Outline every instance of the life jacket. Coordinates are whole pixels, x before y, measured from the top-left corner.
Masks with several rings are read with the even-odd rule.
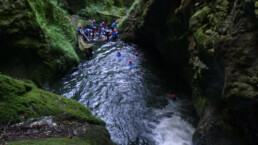
[[[90,29],[85,29],[85,33],[88,33],[86,34],[90,33]]]
[[[104,29],[104,32],[109,33],[110,33],[110,30],[108,29]]]
[[[79,26],[78,31],[79,35],[81,32],[81,28]]]
[[[116,25],[116,23],[114,21],[111,26],[113,29]]]
[[[92,23],[92,26],[93,28],[97,26],[96,25],[95,23]]]
[[[112,37],[117,37],[118,36],[118,32],[113,32]]]
[[[100,23],[99,28],[99,30],[101,30],[103,25],[101,24],[103,23]]]

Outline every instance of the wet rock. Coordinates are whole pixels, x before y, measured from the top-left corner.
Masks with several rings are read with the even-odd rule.
[[[200,121],[195,133],[193,139],[195,145],[207,145],[212,144],[217,145],[221,144],[248,145],[258,144],[257,136],[258,130],[258,126],[254,122],[258,122],[257,113],[257,98],[258,90],[256,80],[258,70],[257,31],[257,14],[255,14],[255,2],[252,0],[248,1],[208,0],[200,2],[183,0],[178,2],[165,0],[160,1],[156,0],[140,0],[134,6],[121,27],[122,39],[140,44],[143,48],[160,53],[162,58],[171,65],[176,66],[181,70],[190,70],[189,76],[182,76],[188,80],[192,90],[192,97],[197,111],[200,117]],[[162,12],[157,10],[162,9]],[[187,62],[190,62],[190,67]]]
[[[5,141],[6,142],[23,140],[34,139],[51,138],[55,138],[70,137],[68,138],[76,137],[80,137],[84,139],[88,139],[95,143],[100,145],[103,143],[109,145],[114,143],[110,140],[110,137],[105,127],[97,125],[93,125],[86,122],[81,122],[74,120],[64,120],[57,117],[51,116],[45,116],[47,117],[43,117],[40,119],[30,119],[27,121],[15,124],[5,129],[5,132],[1,139]],[[3,133],[1,132],[0,132],[1,135]]]

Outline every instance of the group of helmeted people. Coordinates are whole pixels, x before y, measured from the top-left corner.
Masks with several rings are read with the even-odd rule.
[[[95,39],[97,37],[102,38],[102,40],[107,40],[107,42],[111,38],[115,40],[118,38],[118,32],[115,28],[117,25],[118,21],[113,22],[109,30],[108,26],[105,26],[105,22],[101,22],[98,26],[98,30],[97,27],[96,22],[97,21],[93,20],[91,26],[88,26],[87,24],[86,28],[84,28],[81,26],[79,26],[78,31],[79,35],[82,35],[85,41],[89,42],[90,39]]]

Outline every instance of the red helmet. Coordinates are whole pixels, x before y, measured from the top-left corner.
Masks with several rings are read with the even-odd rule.
[[[108,27],[105,28],[108,29]]]
[[[114,29],[114,33],[115,32],[118,30]]]
[[[82,26],[78,26],[81,28],[82,28]]]
[[[129,60],[129,63],[132,63],[132,60]]]
[[[172,94],[172,98],[176,98],[176,95],[174,94]]]
[[[92,30],[91,28],[90,32],[94,31]]]
[[[118,21],[115,21],[115,23],[118,23]]]
[[[95,19],[93,21],[95,24]]]
[[[119,54],[120,54],[120,51],[116,52]]]
[[[105,22],[102,22],[102,24],[105,24]]]

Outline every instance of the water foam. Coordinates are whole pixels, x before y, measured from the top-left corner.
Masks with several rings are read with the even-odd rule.
[[[191,124],[184,120],[179,116],[178,112],[174,110],[174,114],[171,116],[167,117],[163,117],[159,119],[159,123],[156,124],[155,127],[152,132],[153,132],[154,136],[153,137],[157,145],[192,145],[192,136],[195,130]],[[166,108],[165,108],[161,110],[156,110],[155,112],[159,113],[160,115],[165,114],[166,114],[172,110],[177,108],[179,108],[175,106],[180,106],[179,102],[172,104],[174,102],[170,101]]]

